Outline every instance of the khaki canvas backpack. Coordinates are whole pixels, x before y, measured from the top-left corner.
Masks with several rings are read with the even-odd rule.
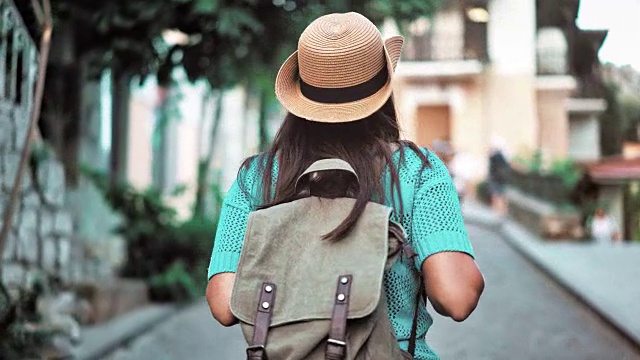
[[[354,205],[356,199],[307,196],[294,201],[255,211],[250,214],[231,300],[231,310],[239,320],[248,345],[247,360],[343,360],[380,360],[413,359],[412,354],[401,350],[388,317],[383,282],[384,273],[399,256],[415,256],[406,241],[402,227],[390,220],[392,209],[371,201],[354,227],[346,237],[337,241],[321,240],[322,236],[333,230],[347,217]],[[344,170],[356,174],[348,163],[337,159],[326,159],[313,163],[298,180],[319,171],[332,170]],[[414,316],[409,352],[413,353],[415,347],[416,321]]]

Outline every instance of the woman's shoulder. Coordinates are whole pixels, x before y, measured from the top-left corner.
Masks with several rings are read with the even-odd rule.
[[[267,167],[271,167],[273,171],[277,171],[278,164],[277,163],[277,158],[274,156],[270,165],[268,154],[264,152],[259,153],[249,157],[244,160],[238,172],[238,179],[248,182],[254,182],[258,181],[262,178],[265,171]]]
[[[227,193],[228,202],[238,201],[253,208],[260,203],[261,195],[263,190],[262,187],[265,171],[268,171],[266,167],[271,167],[271,172],[277,174],[277,164],[274,160],[272,165],[268,163],[265,153],[260,153],[249,157],[244,160],[237,171],[236,179]]]
[[[430,151],[426,148],[422,147],[416,148],[420,152],[408,145],[403,145],[401,151],[396,151],[395,158],[399,173],[400,181],[405,183],[409,182],[419,186],[434,182],[439,182],[450,178],[448,170],[442,161],[434,152]]]
[[[448,172],[445,165],[437,155],[433,152],[424,147],[412,146],[404,143],[400,148],[396,149],[393,154],[393,158],[396,166],[403,172],[422,175],[428,178],[436,177]],[[271,167],[273,172],[277,175],[278,165],[277,157],[272,158],[272,167],[269,163],[268,154],[263,152],[249,157],[244,161],[239,171],[238,176],[246,181],[255,181],[261,179],[264,172],[267,167]]]

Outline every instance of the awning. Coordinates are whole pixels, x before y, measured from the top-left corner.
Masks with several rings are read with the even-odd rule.
[[[622,156],[613,157],[605,158],[595,163],[587,165],[587,169],[592,179],[597,182],[626,181],[640,180],[640,157],[630,158],[626,158]]]

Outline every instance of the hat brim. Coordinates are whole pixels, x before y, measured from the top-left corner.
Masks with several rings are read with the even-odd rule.
[[[391,95],[392,91],[392,77],[400,57],[403,41],[403,36],[395,36],[385,40],[384,51],[389,75],[386,84],[373,95],[354,102],[338,103],[323,103],[314,101],[307,98],[301,93],[298,75],[298,52],[294,52],[284,63],[278,73],[275,84],[276,96],[284,108],[296,116],[309,120],[318,122],[335,123],[355,121],[365,118],[372,114],[383,106]]]

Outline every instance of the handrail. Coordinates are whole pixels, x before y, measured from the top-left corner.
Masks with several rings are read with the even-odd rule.
[[[39,23],[43,30],[40,42],[40,52],[38,56],[38,68],[36,87],[35,93],[33,97],[32,109],[18,167],[13,184],[10,197],[3,211],[3,218],[2,227],[0,230],[0,258],[3,253],[10,230],[12,226],[14,213],[23,176],[27,166],[32,140],[40,114],[50,46],[52,30],[52,17],[50,0],[42,0],[42,5],[36,0],[32,0],[32,4]],[[22,27],[22,31],[26,32],[26,28],[14,5],[11,0],[0,0],[0,5],[4,1],[3,9],[8,3],[7,11],[3,10],[2,19],[2,34],[4,34],[5,24],[5,15],[14,12],[15,19]],[[2,262],[0,262],[0,276],[2,273]],[[28,40],[30,38],[27,33]]]
[[[19,92],[24,89],[16,89],[17,79],[20,74],[16,74],[17,54],[23,49],[33,52],[34,60],[37,55],[37,51],[36,44],[30,36],[28,31],[18,10],[12,0],[0,0],[0,36],[3,40],[0,44],[0,98],[5,98],[14,101]],[[4,78],[7,62],[11,62],[11,73],[8,78]],[[10,81],[9,88],[10,94],[5,93],[7,89],[6,81]],[[3,59],[9,52],[13,55],[11,59]],[[3,41],[11,33],[11,41]],[[8,43],[12,44],[12,48],[8,48]],[[31,89],[30,87],[25,89]]]

